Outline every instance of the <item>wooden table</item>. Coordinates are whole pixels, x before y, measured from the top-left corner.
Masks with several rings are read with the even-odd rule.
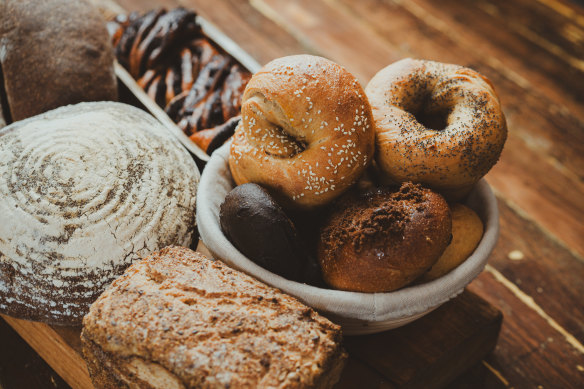
[[[365,84],[378,70],[393,61],[409,56],[467,65],[485,74],[497,88],[508,121],[509,135],[501,160],[487,177],[498,197],[501,216],[501,236],[487,269],[467,288],[503,311],[504,319],[496,348],[484,360],[455,381],[450,387],[498,387],[561,388],[584,387],[584,52],[584,7],[566,0],[482,0],[472,1],[306,0],[300,1],[278,0],[116,0],[126,10],[146,10],[163,5],[167,7],[184,6],[194,9],[221,29],[261,63],[289,54],[306,53],[322,55],[344,65]],[[13,336],[5,325],[0,331],[4,338]],[[55,388],[64,385],[48,373]]]

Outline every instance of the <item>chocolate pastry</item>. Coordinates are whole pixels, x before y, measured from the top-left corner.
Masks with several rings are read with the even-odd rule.
[[[303,274],[309,261],[304,245],[301,241],[293,223],[266,190],[257,184],[245,184],[236,187],[227,195],[220,209],[220,222],[222,230],[235,247],[251,260],[270,271],[288,279],[299,281],[303,278]]]
[[[362,292],[388,292],[405,286],[427,271],[436,262],[451,240],[452,222],[448,205],[442,196],[417,184],[402,183],[401,188],[382,188],[356,194],[352,193],[344,197],[333,207],[334,210],[320,234],[321,239],[318,246],[318,256],[325,282],[333,288],[344,290]]]
[[[217,144],[216,136],[224,142],[227,138],[224,124],[232,118],[240,115],[241,97],[247,83],[251,76],[249,72],[209,40],[196,22],[196,14],[183,8],[177,8],[170,11],[162,9],[149,12],[142,16],[135,13],[126,16],[120,15],[107,25],[116,48],[115,52],[119,62],[127,69],[151,98],[166,111],[170,118],[200,147],[209,154],[217,147],[208,150],[207,146]]]

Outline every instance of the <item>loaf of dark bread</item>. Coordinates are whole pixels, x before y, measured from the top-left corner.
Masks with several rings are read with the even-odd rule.
[[[7,123],[30,117],[61,106],[87,101],[117,100],[117,84],[113,67],[114,55],[104,21],[98,11],[85,0],[6,0],[0,2],[0,100],[4,118]]]
[[[83,350],[94,385],[100,388],[331,388],[339,378],[346,356],[341,345],[340,327],[332,323],[295,299],[217,261],[208,259],[199,253],[179,246],[164,249],[133,265],[103,293],[93,305],[85,318],[82,334]]]

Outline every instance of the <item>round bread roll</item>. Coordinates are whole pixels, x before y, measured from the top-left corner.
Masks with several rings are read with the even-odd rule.
[[[458,200],[464,198],[480,178],[485,175],[498,160],[507,137],[507,126],[498,98],[490,81],[476,71],[460,66],[407,58],[390,65],[378,72],[367,85],[366,92],[372,107],[376,130],[376,160],[379,167],[390,182],[412,181],[423,183],[438,191],[450,200]]]
[[[229,164],[233,178],[238,185],[250,182],[262,185],[286,208],[310,209],[328,203],[349,188],[363,172],[372,159],[374,150],[374,133],[370,106],[358,80],[341,66],[323,58],[307,55],[297,55],[278,59],[269,63],[253,76],[245,89],[242,101],[242,120],[236,129],[230,151]]]
[[[483,233],[483,225],[481,220],[473,210],[462,204],[457,203],[451,206],[452,222],[452,240],[438,260],[426,274],[422,277],[422,281],[429,281],[440,277],[446,274],[455,268],[463,262],[471,255],[478,245],[481,240]]]
[[[113,49],[105,26],[105,22],[97,10],[86,0],[6,0],[0,2],[0,104],[5,121],[9,123],[36,115],[61,106],[87,101],[117,100],[117,84],[113,66],[114,60]]]
[[[321,265],[323,278],[327,284],[336,289],[359,292],[388,292],[405,286],[427,271],[438,259],[449,243],[452,229],[450,212],[447,204],[442,196],[417,184],[403,183],[399,189],[382,188],[359,194],[351,194],[340,200],[321,232],[321,240],[318,247],[318,257]]]
[[[257,184],[248,183],[236,187],[228,193],[220,208],[220,221],[222,230],[235,247],[255,263],[276,274],[289,279],[300,281],[307,263],[307,253],[293,223],[276,201],[271,197],[267,191]]]
[[[0,131],[0,312],[16,317],[62,325],[77,325],[97,296],[136,259],[172,244],[189,246],[196,232],[195,219],[195,199],[199,173],[193,159],[161,124],[142,110],[120,103],[84,103],[64,107],[9,125]]]

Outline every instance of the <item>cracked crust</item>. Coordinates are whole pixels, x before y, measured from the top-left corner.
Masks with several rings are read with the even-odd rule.
[[[0,271],[0,312],[16,317],[63,325],[77,325],[100,293],[135,260],[170,244],[189,245],[195,233],[195,200],[198,172],[193,160],[163,126],[143,111],[121,103],[83,103],[58,109],[11,125],[0,130]]]
[[[179,388],[254,388],[258,387],[287,388],[330,388],[339,378],[346,356],[342,348],[340,328],[293,298],[246,275],[231,268],[219,261],[210,260],[199,253],[180,247],[169,247],[131,266],[124,275],[114,282],[91,307],[89,314],[85,317],[82,335],[84,353],[95,388],[121,388],[125,387],[158,388],[168,387]]]

